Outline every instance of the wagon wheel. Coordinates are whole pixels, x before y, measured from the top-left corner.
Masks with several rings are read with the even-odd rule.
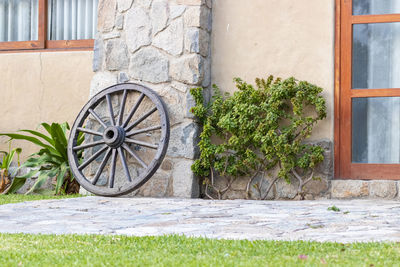
[[[167,112],[161,99],[156,93],[145,87],[135,84],[127,83],[115,85],[105,89],[93,97],[83,108],[75,121],[70,134],[68,146],[68,154],[70,167],[79,184],[88,191],[97,195],[108,196],[117,196],[129,193],[139,188],[157,171],[166,153],[169,140],[169,121]],[[83,143],[78,142],[84,137]]]

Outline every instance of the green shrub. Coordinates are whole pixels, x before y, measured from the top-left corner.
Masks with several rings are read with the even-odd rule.
[[[53,123],[50,125],[46,123],[41,123],[42,127],[46,130],[47,135],[41,133],[37,131],[29,130],[21,130],[21,132],[25,132],[31,134],[32,136],[23,134],[7,133],[0,133],[0,136],[7,136],[13,139],[25,140],[39,146],[40,148],[39,152],[31,155],[21,167],[31,168],[33,170],[23,176],[15,177],[9,193],[13,193],[23,186],[27,178],[30,178],[37,175],[38,177],[34,185],[27,193],[30,193],[42,186],[47,179],[56,177],[56,181],[55,194],[65,193],[79,193],[79,187],[71,172],[68,161],[67,148],[68,144],[67,131],[70,129],[68,123],[58,124],[60,123]],[[84,141],[84,135],[82,133],[77,142],[78,145]]]
[[[266,192],[260,192],[260,198],[265,199],[274,182],[281,178],[289,182],[291,177],[295,177],[299,182],[298,194],[302,194],[304,185],[316,178],[313,171],[317,164],[324,160],[322,147],[305,143],[306,139],[310,136],[316,123],[326,117],[326,106],[324,98],[320,94],[323,89],[304,81],[298,81],[294,78],[289,78],[285,80],[275,79],[271,76],[267,80],[261,79],[256,79],[256,87],[245,82],[238,78],[234,79],[238,90],[232,95],[227,94],[223,97],[217,86],[213,85],[214,93],[210,103],[204,103],[203,88],[193,88],[191,93],[195,100],[196,105],[191,111],[198,119],[203,128],[200,137],[200,157],[192,166],[193,172],[204,179],[208,197],[208,187],[212,188],[219,198],[228,190],[234,179],[243,176],[250,177],[246,190],[249,197],[249,186],[254,178],[259,174],[271,173],[273,169],[280,168]],[[226,188],[222,189],[216,188],[214,179],[216,175],[227,177],[229,182]],[[219,138],[215,142],[215,137]]]

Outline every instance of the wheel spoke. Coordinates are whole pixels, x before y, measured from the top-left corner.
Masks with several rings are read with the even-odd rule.
[[[145,142],[133,139],[127,138],[125,138],[125,142],[127,143],[131,143],[146,147],[154,149],[157,149],[158,147],[159,146],[155,145]]]
[[[132,180],[130,175],[129,170],[127,165],[125,156],[120,146],[117,150],[118,150],[118,153],[120,157],[121,161],[122,164],[126,175],[129,182],[133,181]]]
[[[133,152],[127,144],[123,144],[122,147],[133,157],[141,164],[143,168],[147,168],[148,167],[144,161],[134,152]]]
[[[124,90],[122,99],[121,103],[120,108],[118,119],[117,125],[120,126],[122,124],[124,109],[125,111],[125,107],[127,95],[127,90]]]
[[[78,127],[77,129],[78,131],[94,135],[101,136],[102,136],[102,133],[98,132],[88,129],[82,127]]]
[[[111,150],[111,148],[108,148],[108,149],[105,156],[102,161],[99,167],[99,169],[98,169],[92,182],[93,185],[96,185],[97,182],[100,177],[101,174],[110,156]]]
[[[106,144],[104,147],[103,147],[98,151],[94,154],[88,159],[78,167],[78,170],[81,170],[88,166],[89,164],[105,151],[108,147]]]
[[[117,157],[115,156],[117,156],[116,151],[117,153],[116,149],[113,149],[112,152],[111,166],[110,173],[109,187],[112,188],[114,187],[114,183],[115,171]]]
[[[163,127],[159,126],[152,126],[154,127],[150,127],[134,131],[126,133],[126,137],[127,135],[128,137],[133,136],[138,134],[147,132],[161,129]]]
[[[107,128],[107,125],[105,123],[97,114],[93,109],[90,109],[88,110],[97,121],[105,128]]]
[[[157,107],[155,107],[141,117],[134,122],[128,126],[127,127],[125,130],[126,132],[130,132],[129,131],[140,123],[155,112],[157,109]]]
[[[108,105],[110,116],[110,120],[112,124],[112,126],[115,126],[115,122],[113,109],[112,105],[111,98],[110,94],[107,94],[106,97]]]
[[[123,128],[126,127],[126,126],[132,118],[134,114],[137,110],[143,100],[145,95],[142,92],[141,94],[136,102],[134,106],[130,112],[128,116],[125,120],[125,121],[122,126]]]
[[[102,140],[100,140],[98,141],[86,144],[81,145],[79,146],[73,147],[73,150],[76,151],[81,150],[87,148],[93,147],[97,145],[103,144],[106,143]]]

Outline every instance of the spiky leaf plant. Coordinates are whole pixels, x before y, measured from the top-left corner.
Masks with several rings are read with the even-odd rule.
[[[42,123],[41,126],[46,130],[47,134],[32,130],[20,130],[20,132],[28,133],[31,135],[14,133],[0,133],[0,136],[7,136],[13,139],[24,140],[32,143],[40,147],[39,152],[32,154],[21,167],[26,167],[32,169],[26,175],[14,178],[9,193],[13,193],[23,186],[26,180],[27,179],[36,176],[38,177],[35,183],[27,193],[28,194],[38,189],[44,184],[46,180],[56,177],[55,194],[68,193],[79,193],[79,186],[73,176],[68,163],[67,148],[68,144],[67,133],[70,128],[68,123],[53,123],[50,125],[46,123]],[[81,144],[84,140],[84,135],[82,134],[78,138],[77,145]]]

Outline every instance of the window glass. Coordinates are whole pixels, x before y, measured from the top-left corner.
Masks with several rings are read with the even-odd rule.
[[[90,39],[94,39],[97,27],[97,12],[98,0],[48,0],[48,40],[69,40]]]
[[[400,88],[400,21],[393,23],[353,24],[352,77],[352,89]]]
[[[38,40],[38,0],[0,0],[0,42],[19,41],[23,41]]]
[[[352,163],[372,163],[395,164],[400,163],[400,97],[376,97],[372,98],[352,98]]]
[[[353,15],[359,15],[380,14],[385,14],[400,13],[400,0],[353,0]]]

